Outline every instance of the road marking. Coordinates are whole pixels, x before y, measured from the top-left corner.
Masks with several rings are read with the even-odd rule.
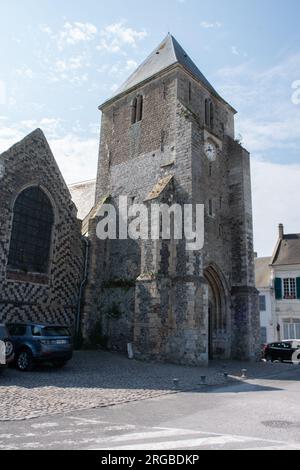
[[[102,424],[100,425],[106,424],[110,424],[109,422],[100,420],[93,419],[89,419],[74,417],[69,417],[68,419],[72,421],[75,421],[77,426],[84,425],[89,425],[93,424],[95,425]]]
[[[30,426],[35,429],[39,429],[50,428],[57,427],[59,426],[58,423],[54,423],[48,422],[49,423],[33,424]]]
[[[143,432],[131,434],[127,434],[120,436],[113,437],[106,439],[105,437],[98,440],[99,443],[108,441],[113,443],[114,442],[122,442],[140,440],[146,439],[165,438],[177,436],[197,435],[201,434],[196,431],[182,430],[176,429],[160,430],[162,429],[154,431],[148,432]],[[210,434],[209,432],[205,434]]]
[[[295,450],[300,450],[300,446],[287,444],[286,446],[279,446],[261,447],[252,448],[242,449],[245,451],[255,451],[253,450],[262,451],[280,451],[280,450],[285,451],[292,450],[297,451]]]
[[[98,450],[118,450],[122,451],[129,450],[172,450],[181,449],[200,448],[218,446],[224,446],[227,444],[240,443],[244,443],[251,442],[251,438],[238,437],[234,436],[220,436],[218,437],[206,437],[175,441],[164,442],[154,443],[134,444],[123,446],[109,447],[97,449]]]

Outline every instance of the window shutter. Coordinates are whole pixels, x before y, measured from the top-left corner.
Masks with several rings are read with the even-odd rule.
[[[275,296],[277,300],[282,300],[283,296],[282,287],[282,279],[280,278],[276,278],[275,281]]]
[[[300,301],[300,277],[298,277],[296,281],[297,282],[296,286],[297,284],[297,299],[299,299]]]

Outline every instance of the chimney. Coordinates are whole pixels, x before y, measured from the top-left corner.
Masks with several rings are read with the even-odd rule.
[[[282,240],[283,240],[284,236],[284,226],[283,224],[279,224],[279,239]]]

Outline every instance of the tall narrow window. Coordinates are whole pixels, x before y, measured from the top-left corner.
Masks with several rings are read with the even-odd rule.
[[[141,95],[140,94],[137,98],[137,107],[136,122],[140,122],[142,120],[143,116],[143,96]]]
[[[31,187],[23,191],[18,197],[14,205],[12,230],[8,263],[8,269],[19,270],[29,273],[35,273],[46,274],[49,267],[50,252],[52,229],[54,221],[54,215],[52,206],[50,201],[44,192],[39,187]]]
[[[208,208],[209,212],[209,216],[213,217],[213,201],[211,198],[209,201],[209,206]]]
[[[143,97],[142,95],[138,95],[133,101],[131,105],[131,124],[134,124],[141,121],[143,117]]]
[[[190,104],[192,100],[192,86],[191,82],[189,82],[188,91],[188,100]]]
[[[207,98],[205,101],[205,123],[208,127],[210,122],[209,113],[209,101]]]
[[[209,124],[211,129],[215,128],[214,127],[214,106],[212,102],[210,104],[210,117]]]
[[[132,103],[131,106],[131,124],[132,124],[136,123],[137,111],[137,98],[135,98]]]

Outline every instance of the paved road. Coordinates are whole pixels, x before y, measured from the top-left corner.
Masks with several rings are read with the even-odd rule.
[[[229,449],[283,449],[300,450],[300,370],[296,367],[275,378],[250,380],[246,383],[197,392],[163,396],[140,402],[120,404],[116,406],[18,422],[2,422],[0,429],[0,450],[9,449],[71,449],[136,450]]]
[[[167,364],[159,364],[148,362],[130,361],[124,356],[115,353],[82,351],[76,353],[73,360],[62,370],[56,370],[50,367],[43,367],[30,373],[23,374],[13,369],[6,370],[4,374],[0,376],[0,421],[29,419],[58,414],[98,408],[153,398],[172,393],[178,390],[201,390],[202,381],[201,376],[206,375],[206,384],[215,385],[221,385],[231,381],[237,382],[241,381],[242,368],[246,367],[250,377],[255,378],[263,377],[270,374],[277,374],[295,367],[291,365],[263,363],[245,364],[230,361],[226,363],[213,362],[209,368],[201,367],[189,367]],[[224,376],[225,371],[231,376],[227,381]],[[177,387],[174,384],[174,379],[178,379]]]

